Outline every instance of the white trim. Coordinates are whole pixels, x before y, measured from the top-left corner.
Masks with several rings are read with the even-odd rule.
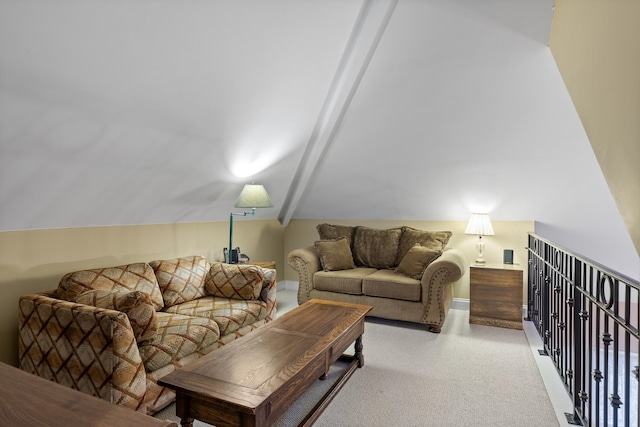
[[[464,310],[468,311],[470,306],[470,301],[469,299],[459,298],[453,298],[453,300],[450,309]]]
[[[278,281],[277,284],[277,291],[285,290],[293,290],[297,292],[299,286],[299,282],[297,281],[288,281],[282,280],[284,281]]]

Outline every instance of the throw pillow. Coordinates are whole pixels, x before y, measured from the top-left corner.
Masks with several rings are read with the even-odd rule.
[[[401,261],[396,270],[398,273],[417,280],[421,280],[424,272],[430,263],[431,263],[441,255],[443,251],[437,250],[433,250],[429,248],[416,244],[406,254]]]
[[[355,267],[352,254],[348,239],[345,237],[341,237],[336,239],[322,240],[315,241],[315,245],[321,264],[324,271],[336,271],[356,268]]]
[[[355,231],[353,245],[353,256],[355,264],[358,266],[370,267],[380,269],[385,269],[394,268],[397,264],[397,253],[402,229],[398,228],[383,230],[375,229],[362,226],[358,226]]]
[[[205,283],[205,279],[210,269],[210,263],[206,258],[199,256],[193,256],[189,257],[184,257],[168,260],[160,260],[149,262],[155,273],[162,295],[164,302],[164,306],[168,307],[200,298],[206,296]]]
[[[348,241],[350,247],[352,247],[354,233],[356,228],[352,226],[337,225],[333,225],[324,223],[316,226],[320,241],[321,240],[332,240],[337,239],[341,237],[346,237]]]
[[[260,296],[264,281],[264,274],[263,269],[255,265],[237,264],[224,264],[219,262],[212,264],[205,282],[205,287],[208,293],[214,296],[244,300],[258,300]]]
[[[81,293],[92,290],[126,290],[131,291],[138,290],[150,296],[156,310],[162,309],[164,305],[163,298],[154,271],[148,263],[135,263],[121,266],[78,271],[66,274],[61,280],[56,291],[58,298],[73,302]]]
[[[110,309],[120,311],[125,313],[129,319],[135,337],[138,342],[142,342],[152,339],[155,335],[158,328],[158,322],[154,305],[148,295],[140,291],[91,290],[80,294],[75,300],[76,303],[88,305],[99,308]]]
[[[424,231],[405,226],[402,229],[402,234],[398,249],[398,263],[402,260],[408,251],[416,244],[429,248],[436,251],[438,250],[443,251],[452,235],[452,232],[448,231]]]

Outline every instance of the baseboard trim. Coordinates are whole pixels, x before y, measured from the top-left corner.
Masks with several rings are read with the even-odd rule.
[[[282,281],[278,281],[277,284],[276,289],[277,291],[286,290],[292,290],[297,291],[299,286],[299,282],[297,281],[288,281],[284,280]]]
[[[463,310],[467,310],[468,312],[470,305],[470,301],[469,299],[459,298],[453,298],[453,300],[450,308],[454,309]]]

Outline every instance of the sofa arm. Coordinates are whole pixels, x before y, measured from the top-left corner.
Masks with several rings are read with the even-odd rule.
[[[263,268],[264,274],[264,280],[263,285],[260,296],[261,300],[267,303],[267,314],[266,321],[268,322],[275,319],[277,315],[277,305],[276,296],[277,290],[276,273],[276,269],[269,269]]]
[[[132,329],[126,314],[115,310],[103,309],[57,299],[53,291],[19,297],[19,365],[23,370],[105,400],[140,411],[145,412],[146,408],[142,407],[143,399],[146,389],[146,374]]]
[[[321,269],[320,261],[314,246],[310,246],[305,248],[296,249],[290,252],[287,259],[288,263],[299,275],[298,302],[300,304],[310,299],[310,293],[313,288],[313,275]]]
[[[468,263],[464,254],[459,249],[450,249],[445,251],[442,255],[428,266],[424,273],[421,281],[422,289],[422,301],[426,302],[425,314],[421,322],[431,325],[431,332],[439,332],[447,313],[453,299],[453,283],[461,278],[466,272],[468,267]]]

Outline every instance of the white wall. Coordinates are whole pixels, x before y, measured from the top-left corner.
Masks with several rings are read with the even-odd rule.
[[[554,1],[414,0],[374,2],[389,5],[389,20],[374,20],[379,42],[364,52],[370,60],[355,80],[337,81],[341,65],[351,66],[356,58],[344,51],[360,21],[371,22],[369,3],[358,0],[183,1],[170,2],[90,0],[22,1],[0,0],[0,231],[118,225],[169,224],[226,220],[243,183],[256,181],[267,186],[276,208],[261,210],[257,219],[277,219],[300,169],[316,168],[293,209],[293,219],[329,218],[412,221],[466,221],[471,211],[487,210],[495,221],[536,221],[545,237],[637,278],[639,262],[547,44]],[[306,149],[321,125],[332,85],[353,96],[345,104],[321,156],[311,166],[300,162]]]

